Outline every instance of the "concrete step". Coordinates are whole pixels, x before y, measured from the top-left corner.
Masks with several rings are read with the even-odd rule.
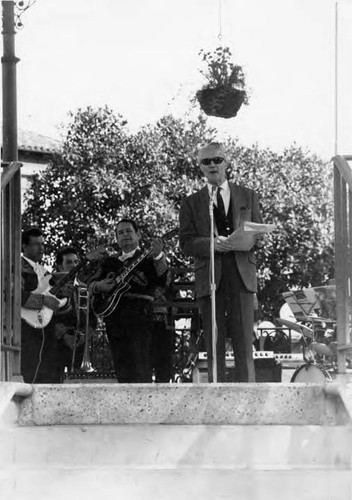
[[[254,471],[242,470],[242,471],[206,469],[170,470],[121,470],[112,468],[80,470],[68,468],[64,469],[38,471],[34,475],[32,471],[22,471],[11,474],[0,472],[1,494],[2,500],[95,500],[103,498],[110,498],[126,500],[193,500],[305,500],[351,500],[352,478],[351,471]]]
[[[62,385],[34,385],[31,397],[24,400],[20,418],[20,425],[69,425],[106,424],[172,424],[205,425],[209,424],[224,425],[343,425],[351,423],[350,416],[338,392],[327,393],[325,385],[261,383],[257,384],[72,384]]]
[[[60,500],[64,499],[89,500],[104,497],[131,500],[174,500],[199,498],[203,500],[352,500],[352,428],[348,410],[351,410],[352,384],[343,386],[303,384],[222,384],[208,385],[182,384],[178,385],[160,384],[123,385],[119,384],[69,384],[65,385],[34,385],[32,394],[21,403],[16,399],[17,412],[10,412],[0,431],[0,500]]]
[[[44,500],[68,499],[87,500],[110,497],[132,500],[173,500],[198,498],[204,500],[248,500],[350,500],[352,489],[352,428],[344,426],[323,427],[319,426],[198,426],[180,425],[64,426],[10,428],[1,434],[0,469],[1,500]]]
[[[113,426],[109,425],[63,426],[44,427],[15,427],[1,432],[0,469],[12,464],[24,469],[65,468],[113,467],[118,468],[186,469],[194,467],[202,468],[268,470],[307,469],[333,469],[350,470],[352,462],[352,427],[338,426],[331,427],[315,426],[239,426],[135,425]]]
[[[352,428],[348,426],[245,426],[133,425],[113,426],[109,425],[69,426],[63,425],[51,427],[14,427],[1,432],[0,467],[1,500],[48,500],[76,499],[90,500],[109,497],[133,500],[174,500],[199,498],[203,500],[248,500],[351,500],[352,484]]]

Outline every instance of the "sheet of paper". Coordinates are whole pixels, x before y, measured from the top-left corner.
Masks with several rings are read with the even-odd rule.
[[[336,320],[336,290],[334,285],[327,285],[325,286],[320,286],[285,292],[282,295],[286,302],[290,307],[296,319],[300,320],[315,317],[327,320]]]
[[[275,226],[274,224],[262,224],[246,221],[245,220],[244,224],[237,229],[229,236],[228,235],[227,241],[231,243],[234,251],[247,251],[251,250],[255,243],[255,236],[261,234],[270,233],[274,230]]]
[[[246,231],[255,232],[256,234],[265,233],[270,233],[275,229],[275,225],[271,224],[257,223],[249,221],[244,221],[243,227],[245,232]]]

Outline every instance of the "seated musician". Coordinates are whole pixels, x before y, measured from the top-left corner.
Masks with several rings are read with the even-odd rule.
[[[109,315],[104,317],[107,334],[112,354],[116,376],[120,383],[152,382],[150,356],[150,349],[153,291],[157,285],[165,286],[168,268],[166,257],[162,251],[163,245],[162,241],[159,237],[152,242],[151,254],[145,257],[128,275],[130,288],[123,293],[116,307]],[[89,286],[93,297],[93,308],[97,314],[104,309],[113,295],[120,287],[114,278],[124,270],[128,270],[133,262],[139,258],[143,253],[139,246],[140,234],[136,223],[129,219],[121,219],[116,226],[117,243],[122,253],[118,256],[110,256],[104,259]]]
[[[54,327],[55,320],[51,319],[48,323],[43,314],[43,306],[54,313],[59,309],[59,301],[56,297],[44,294],[45,289],[44,282],[49,288],[50,273],[41,263],[44,253],[44,242],[42,232],[39,228],[32,227],[22,233],[22,240],[21,279],[22,288],[21,301],[21,372],[25,383],[58,383],[60,379],[60,370],[57,357],[57,341],[55,336]]]

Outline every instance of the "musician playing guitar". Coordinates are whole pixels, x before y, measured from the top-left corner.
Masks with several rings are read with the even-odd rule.
[[[100,260],[106,252],[104,248],[98,248],[86,254],[85,258],[63,276],[53,275],[41,264],[44,252],[44,244],[42,230],[33,227],[22,233],[22,270],[21,283],[22,287],[21,302],[21,372],[25,382],[30,383],[57,383],[61,382],[62,369],[58,353],[58,340],[55,334],[55,327],[57,320],[56,314],[59,309],[63,314],[73,308],[70,300],[73,290],[73,280],[78,270],[86,266],[86,261]]]
[[[21,372],[25,383],[60,383],[60,368],[57,356],[57,342],[54,330],[54,320],[41,328],[35,328],[22,318],[21,325]],[[21,260],[22,270],[22,288],[21,305],[28,310],[39,311],[44,305],[54,312],[58,310],[60,302],[55,296],[35,292],[40,281],[51,274],[41,263],[44,253],[44,242],[42,232],[39,228],[32,227],[22,233],[22,256]],[[68,297],[71,292],[70,286],[61,291],[63,297]]]
[[[116,375],[119,383],[147,383],[152,381],[150,362],[150,346],[153,292],[156,286],[165,286],[168,275],[168,266],[165,255],[162,251],[163,245],[162,239],[158,238],[152,242],[151,252],[143,258],[129,275],[129,289],[123,293],[117,305],[108,316],[104,317]],[[136,223],[129,219],[121,219],[116,226],[116,239],[122,254],[110,256],[103,260],[89,287],[93,297],[93,302],[112,294],[118,285],[116,279],[122,272],[144,253],[139,246],[140,234]]]
[[[58,354],[61,366],[62,374],[63,379],[65,368],[71,370],[71,364],[75,339],[75,333],[79,311],[78,310],[78,287],[86,285],[75,275],[72,280],[73,284],[70,301],[67,307],[62,308],[57,311],[57,315],[55,323],[55,332],[58,343]],[[55,276],[59,277],[60,273],[64,275],[75,269],[79,262],[77,251],[74,247],[66,246],[59,249],[56,255],[56,262],[55,266],[58,272]],[[77,344],[75,350],[75,368],[79,368],[81,364],[83,355],[83,338],[76,338]]]

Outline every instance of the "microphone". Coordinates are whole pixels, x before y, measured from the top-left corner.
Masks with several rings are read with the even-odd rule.
[[[217,186],[216,185],[212,185],[211,193],[210,198],[210,204],[212,205],[214,202],[216,194],[217,188]]]
[[[217,187],[214,185],[212,185],[210,197],[209,195],[209,211],[210,217],[212,220],[213,216],[213,209],[215,197]]]

